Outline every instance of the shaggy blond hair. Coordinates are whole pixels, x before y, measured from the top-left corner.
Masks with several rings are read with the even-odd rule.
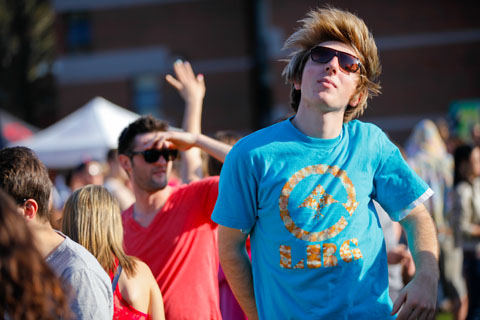
[[[119,263],[129,276],[136,274],[134,258],[125,254],[123,246],[123,229],[120,209],[117,201],[104,187],[95,185],[88,185],[73,192],[66,202],[63,216],[62,227],[62,232],[78,243],[82,245],[95,256],[106,272],[115,272],[115,258],[118,258]]]
[[[381,67],[376,45],[373,36],[369,31],[363,20],[352,13],[327,6],[310,11],[304,19],[299,21],[302,26],[288,38],[284,45],[284,49],[293,49],[287,64],[282,73],[287,82],[291,84],[291,107],[297,112],[301,95],[301,91],[295,89],[294,82],[301,82],[304,67],[309,56],[310,49],[326,41],[338,41],[350,45],[361,62],[360,79],[355,95],[361,94],[361,98],[357,107],[348,106],[344,115],[344,122],[348,122],[354,118],[362,115],[367,106],[367,99],[380,93],[379,76],[381,72]]]

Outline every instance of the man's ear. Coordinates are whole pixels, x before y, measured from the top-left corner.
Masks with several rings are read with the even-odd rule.
[[[362,91],[358,91],[360,92],[355,93],[351,98],[349,102],[349,105],[352,107],[356,107],[360,102],[362,98],[365,93]]]
[[[38,211],[38,203],[33,199],[27,199],[25,203],[24,203],[22,207],[23,211],[22,213],[26,220],[29,221],[33,220],[35,218]]]
[[[129,156],[123,154],[119,154],[118,157],[119,162],[122,168],[123,168],[128,174],[130,169],[131,171],[131,167],[132,165],[130,157],[127,157]]]

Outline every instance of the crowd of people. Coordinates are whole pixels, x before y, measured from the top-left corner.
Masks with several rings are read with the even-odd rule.
[[[480,319],[480,145],[447,142],[434,122],[427,119],[416,125],[404,147],[394,143],[376,126],[354,119],[362,115],[370,98],[380,93],[380,63],[374,38],[361,18],[349,12],[326,6],[310,11],[284,45],[291,53],[283,73],[291,88],[292,116],[245,137],[233,131],[220,131],[212,138],[201,133],[201,114],[206,88],[203,74],[196,75],[188,62],[176,61],[166,80],[186,102],[182,130],[170,130],[169,123],[146,114],[130,124],[120,133],[117,149],[108,151],[107,164],[92,160],[84,162],[70,172],[63,185],[52,181],[48,171],[32,150],[21,146],[0,149],[0,294],[0,313],[8,319],[293,319],[354,319],[433,319],[438,310],[447,309],[458,319]]]

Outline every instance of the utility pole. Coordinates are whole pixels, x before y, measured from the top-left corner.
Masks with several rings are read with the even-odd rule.
[[[247,20],[246,24],[247,26],[248,52],[252,65],[250,71],[251,105],[252,123],[255,130],[259,129],[271,124],[272,103],[271,74],[269,62],[268,33],[268,19],[267,0],[247,0],[247,15],[246,13]]]

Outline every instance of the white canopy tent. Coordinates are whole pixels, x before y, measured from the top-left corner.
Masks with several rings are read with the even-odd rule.
[[[119,135],[124,128],[130,123],[137,119],[139,115],[114,104],[101,97],[96,97],[79,109],[56,123],[45,129],[38,132],[34,136],[24,140],[13,143],[13,145],[25,146],[33,150],[48,168],[63,169],[74,167],[78,165],[83,161],[93,159],[103,161],[105,159],[107,151],[111,148],[116,148]]]

